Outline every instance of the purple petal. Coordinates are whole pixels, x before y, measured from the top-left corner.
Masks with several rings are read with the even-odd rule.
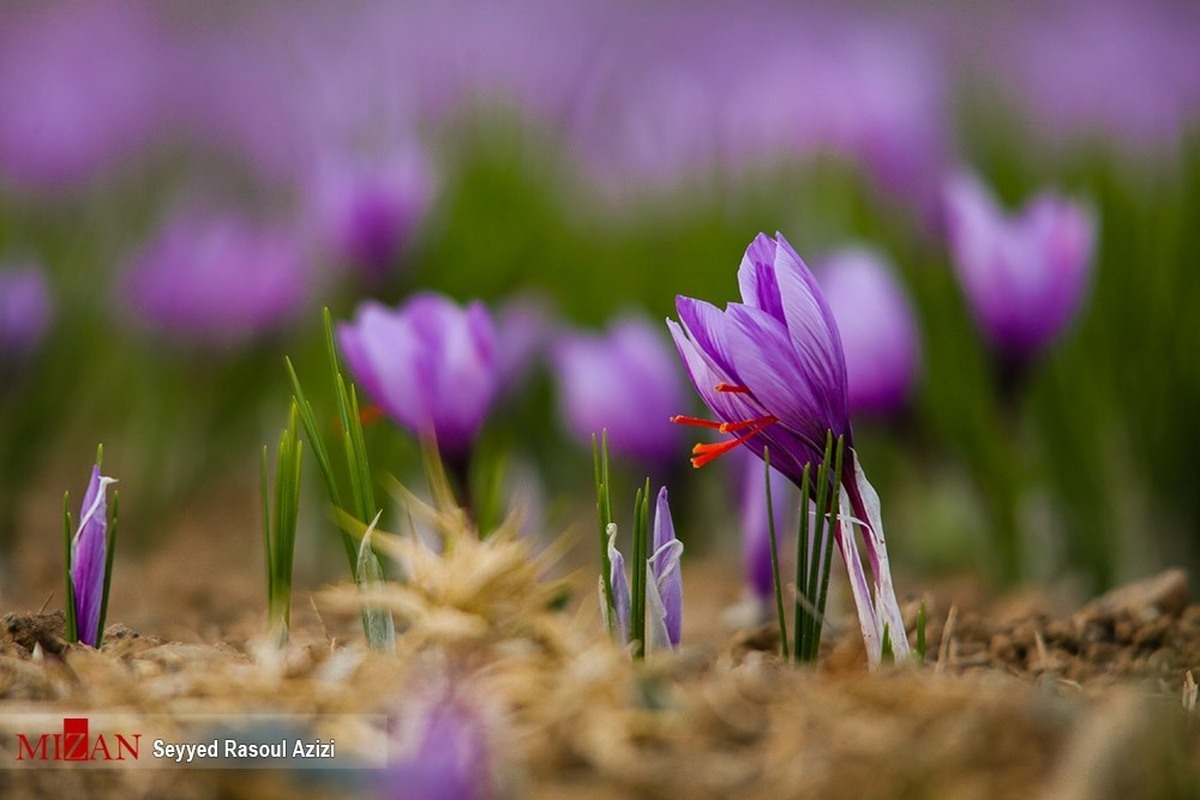
[[[616,619],[615,621],[620,642],[628,644],[630,640],[632,606],[630,586],[626,574],[623,556],[616,546],[617,529],[615,524],[610,524],[607,532],[608,538],[608,552],[611,568],[609,577]]]
[[[656,586],[663,608],[663,617],[670,645],[677,648],[681,639],[682,607],[682,594],[681,571],[679,561],[684,546],[676,538],[668,500],[667,488],[663,486],[658,494],[653,527],[653,553],[649,559],[649,572]]]
[[[776,242],[760,232],[745,253],[738,271],[738,278],[741,295],[745,304],[762,310],[783,322],[784,318],[780,291],[775,274]]]

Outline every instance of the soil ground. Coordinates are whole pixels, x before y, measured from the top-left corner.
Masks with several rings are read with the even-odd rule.
[[[1192,605],[1183,573],[1171,570],[1073,608],[1037,590],[990,597],[970,580],[922,586],[927,612],[925,660],[869,672],[853,619],[835,612],[815,669],[782,664],[774,624],[728,629],[728,612],[739,600],[739,576],[730,562],[707,561],[685,565],[686,647],[636,666],[601,633],[589,578],[575,576],[577,602],[565,611],[550,610],[556,589],[525,541],[466,542],[444,557],[412,555],[405,569],[421,587],[388,597],[402,629],[394,656],[369,652],[362,643],[352,596],[332,589],[296,594],[291,641],[282,651],[265,644],[257,543],[239,542],[237,531],[257,531],[252,510],[180,528],[147,558],[119,561],[107,632],[101,650],[64,644],[59,601],[45,598],[59,581],[56,546],[28,546],[15,564],[24,584],[4,596],[0,631],[0,714],[99,712],[170,715],[203,712],[389,713],[401,729],[447,698],[467,709],[480,736],[490,797],[569,798],[637,797],[958,798],[1164,798],[1200,796],[1200,747],[1190,671],[1200,665],[1200,605]],[[0,774],[2,797],[412,797],[406,777],[373,771],[318,774],[268,771],[14,769],[5,764]],[[217,507],[253,509],[234,493]],[[912,638],[919,601],[904,604]],[[38,541],[61,542],[37,526]]]

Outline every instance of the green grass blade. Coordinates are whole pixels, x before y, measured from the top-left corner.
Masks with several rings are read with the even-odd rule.
[[[118,529],[119,513],[119,493],[114,489],[111,514],[108,523],[107,534],[105,568],[102,595],[97,629],[95,639],[97,649],[101,648],[106,621]]]

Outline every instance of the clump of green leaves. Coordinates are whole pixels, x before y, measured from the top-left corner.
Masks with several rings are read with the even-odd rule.
[[[263,446],[261,471],[263,536],[267,579],[269,628],[279,644],[286,643],[289,633],[292,577],[297,523],[298,519],[303,446],[299,439],[298,404],[294,398],[290,408],[288,424],[281,436],[276,461],[274,492],[270,491],[268,476],[268,448]],[[272,496],[274,501],[274,515],[271,506]]]
[[[362,529],[367,530],[369,521],[378,519],[380,512],[375,499],[356,388],[343,374],[334,338],[331,313],[327,307],[323,313],[325,339],[331,379],[338,407],[341,444],[346,471],[345,481],[349,488],[348,496],[343,494],[313,407],[306,397],[291,359],[286,362],[294,393],[293,401],[333,508],[338,517],[350,516]],[[383,579],[384,571],[377,555],[368,545],[364,552],[344,526],[339,526],[352,577],[361,588],[364,580],[372,582]],[[366,608],[363,613],[364,631],[371,646],[378,649],[391,649],[394,645],[394,627],[391,641],[384,637],[376,638],[375,633],[385,631],[390,627],[371,623]]]
[[[789,641],[770,487],[770,451],[764,447],[764,478],[766,482],[772,570],[774,579],[776,607],[781,639],[781,652],[784,659],[799,662],[814,662],[817,657],[823,627],[836,529],[841,523],[839,512],[844,445],[844,437],[834,438],[829,431],[822,460],[816,467],[814,484],[812,463],[805,465],[801,482],[801,509],[796,559],[795,602],[793,616],[793,634]],[[808,514],[810,500],[816,513]]]

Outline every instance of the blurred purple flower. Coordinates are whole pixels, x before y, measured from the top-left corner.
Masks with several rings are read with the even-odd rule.
[[[1080,206],[1049,193],[1040,194],[1013,217],[1005,216],[988,190],[974,177],[959,175],[948,180],[945,189],[947,233],[954,264],[968,301],[984,334],[1006,362],[1021,363],[1035,355],[1062,333],[1079,311],[1089,281],[1096,227],[1092,214]]]
[[[23,184],[54,186],[86,180],[121,156],[128,155],[146,143],[162,122],[162,43],[147,4],[103,0],[78,4],[25,4],[0,14],[0,109],[0,174]]]
[[[770,535],[764,467],[760,459],[739,448],[734,454],[738,459],[734,462],[740,484],[740,509],[743,556],[746,582],[755,600],[764,603],[772,598],[774,590],[774,578],[771,562]],[[782,550],[784,540],[792,530],[788,520],[793,516],[789,511],[796,505],[795,493],[788,478],[772,467],[770,474],[772,506],[774,513],[777,543]]]
[[[395,148],[387,157],[376,159],[346,155],[324,157],[309,180],[308,191],[313,221],[325,249],[335,258],[359,269],[369,284],[377,285],[383,281],[430,205],[433,188],[431,165],[415,144]]]
[[[1023,7],[1009,23],[1009,29],[998,35],[994,26],[987,27],[986,40],[993,53],[984,67],[1013,86],[1023,104],[1022,117],[1033,121],[1037,135],[1070,141],[1097,135],[1110,142],[1144,151],[1179,147],[1200,117],[1200,15],[1194,3],[1142,3],[1126,0],[1070,1],[1053,4],[1036,14]]]
[[[22,357],[32,352],[45,334],[53,316],[53,303],[44,273],[37,267],[28,266],[0,270],[0,362]]]
[[[551,335],[551,314],[547,302],[537,295],[525,294],[510,299],[499,309],[496,322],[498,347],[497,358],[502,392],[510,394],[522,385],[541,355]]]
[[[685,404],[685,392],[681,374],[667,344],[648,321],[641,317],[625,317],[615,322],[607,333],[601,335],[565,334],[550,356],[558,379],[561,411],[569,432],[582,444],[590,445],[592,435],[607,429],[609,444],[613,452],[635,459],[650,467],[661,468],[674,458],[681,437],[669,422],[670,415]]]
[[[652,551],[647,563],[647,635],[654,647],[678,647],[681,640],[682,610],[682,585],[680,561],[684,545],[676,537],[668,499],[667,489],[664,485],[657,496],[653,526]]]
[[[108,541],[107,530],[106,489],[115,480],[101,475],[97,464],[93,469],[82,503],[79,526],[73,538],[71,548],[71,580],[74,593],[74,607],[79,641],[93,647],[98,646],[102,633],[99,629],[101,605],[103,599]]]
[[[488,746],[482,719],[460,700],[447,692],[447,696],[429,703],[411,733],[412,737],[399,762],[391,765],[383,774],[380,785],[380,796],[389,800],[484,800],[493,796],[490,786]]]
[[[278,328],[302,311],[309,297],[310,275],[305,258],[298,248],[291,232],[280,226],[255,222],[229,213],[210,214],[194,213],[172,218],[132,260],[124,285],[136,315],[148,326],[181,341],[237,345]]]
[[[837,324],[845,356],[848,385],[848,399],[851,412],[885,416],[902,410],[909,400],[919,365],[919,345],[915,320],[906,294],[881,256],[869,250],[855,249],[840,252],[828,258],[817,272],[826,298]]]
[[[805,464],[820,464],[827,432],[846,438],[840,520],[833,531],[848,571],[869,659],[878,664],[885,625],[897,659],[909,651],[891,577],[877,496],[857,463],[848,413],[846,366],[836,322],[811,272],[780,233],[774,241],[761,233],[745,252],[738,274],[743,303],[729,303],[724,312],[707,303],[681,296],[676,299],[680,322],[667,321],[693,384],[718,421],[676,416],[678,422],[717,430],[734,436],[722,443],[697,444],[692,462],[697,468],[743,444],[759,455],[769,447],[772,465],[799,486]],[[861,526],[874,584],[874,597],[858,554],[854,525]]]
[[[420,437],[434,436],[443,455],[456,462],[466,456],[498,392],[497,335],[491,317],[482,303],[475,302],[463,308],[441,295],[422,292],[394,311],[372,300],[361,304],[353,322],[337,325],[338,341],[350,373],[390,417]]]

